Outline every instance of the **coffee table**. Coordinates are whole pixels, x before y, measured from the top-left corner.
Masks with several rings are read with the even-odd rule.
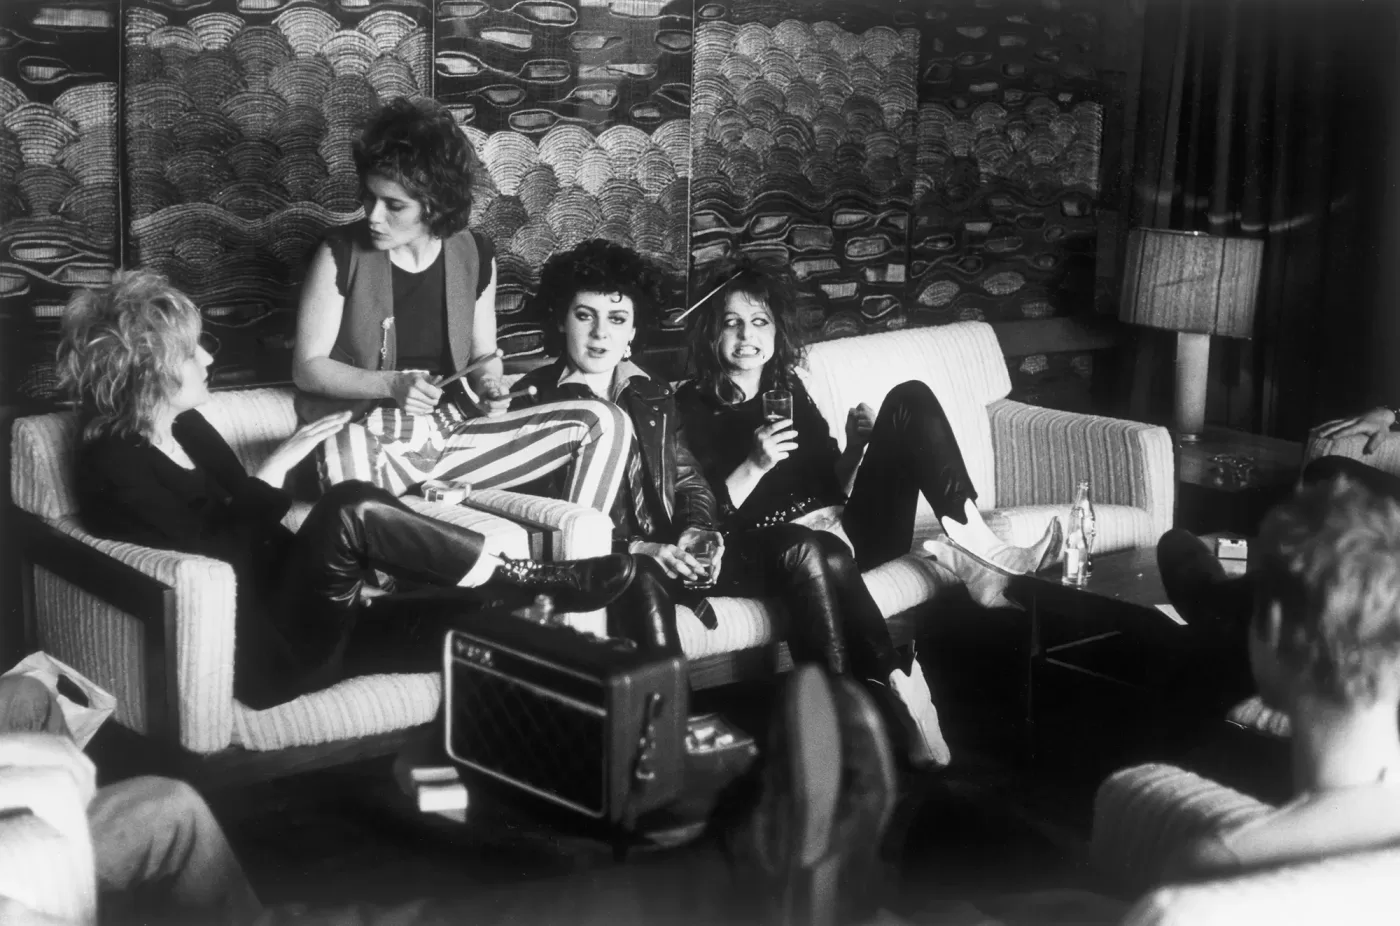
[[[1006,595],[1028,611],[1025,677],[1024,723],[1028,758],[1036,759],[1039,700],[1036,682],[1047,672],[1066,672],[1104,685],[1105,699],[1132,693],[1146,696],[1154,705],[1165,692],[1165,680],[1174,670],[1177,657],[1192,644],[1188,628],[1157,607],[1169,604],[1158,571],[1155,546],[1097,555],[1093,560],[1093,574],[1084,586],[1063,585],[1061,566],[1011,580]]]

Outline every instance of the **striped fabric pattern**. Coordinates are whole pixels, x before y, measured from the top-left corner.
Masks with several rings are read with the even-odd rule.
[[[1320,924],[1346,924],[1350,926],[1387,926],[1398,920],[1396,886],[1400,879],[1400,848],[1346,856],[1192,885],[1166,886],[1147,895],[1126,914],[1121,926],[1242,926],[1247,923],[1274,926],[1316,926]]]
[[[1400,475],[1400,440],[1390,439],[1381,442],[1372,454],[1363,453],[1366,440],[1363,436],[1337,439],[1328,439],[1320,438],[1320,428],[1314,430],[1309,434],[1305,445],[1303,457],[1304,464],[1315,459],[1325,456],[1340,456],[1363,461],[1369,465],[1389,473]]]
[[[298,425],[293,404],[294,389],[286,388],[256,388],[213,393],[211,400],[200,408],[200,412],[226,440],[246,469],[252,471],[262,464],[279,444],[296,431]]]
[[[383,674],[352,678],[325,689],[264,710],[254,710],[238,702],[233,707],[233,743],[252,750],[271,750],[350,739],[388,732],[430,722],[437,713],[441,702],[441,676],[437,673]]]
[[[32,911],[74,926],[88,926],[96,922],[96,886],[93,851],[84,803],[71,776],[56,768],[0,768],[0,808],[25,807],[40,809],[44,815],[21,815],[0,819],[0,895],[15,901]]]
[[[375,409],[362,423],[352,424],[330,438],[317,450],[323,485],[327,486],[352,479],[367,481],[400,495],[431,479],[497,489],[529,483],[565,466],[569,474],[567,497],[604,513],[609,510],[622,481],[633,432],[630,418],[618,406],[595,400],[570,400],[486,418],[465,419],[455,407],[442,407],[429,416],[407,416],[397,409]]]
[[[14,505],[49,522],[77,513],[76,497],[69,483],[68,475],[72,467],[72,452],[78,433],[76,415],[69,413],[56,413],[18,418],[13,425],[11,455],[11,488]]]
[[[823,342],[810,347],[804,382],[840,445],[845,446],[844,426],[848,410],[863,401],[878,410],[888,391],[909,379],[925,381],[941,402],[955,434],[983,509],[997,507],[999,488],[993,463],[993,445],[985,406],[1007,395],[1011,387],[1006,364],[993,329],[985,323],[961,323],[891,332]]]
[[[1291,737],[1291,721],[1287,714],[1264,705],[1261,697],[1257,695],[1243,701],[1231,709],[1227,715],[1227,720],[1240,726],[1276,738],[1285,739]]]
[[[1143,509],[1151,517],[1149,544],[1171,527],[1175,492],[1174,459],[1169,433],[1163,428],[1147,424],[1047,409],[1008,400],[993,402],[988,409],[995,455],[999,507],[1009,507],[1053,503],[1070,505],[1077,480],[1089,479],[1094,505],[1120,505]]]
[[[1170,855],[1189,840],[1222,829],[1241,825],[1272,811],[1272,806],[1190,772],[1165,764],[1147,764],[1121,770],[1108,778],[1098,789],[1095,800],[1090,851],[1091,862],[1099,872],[1115,878],[1125,890],[1138,891],[1158,882]]]

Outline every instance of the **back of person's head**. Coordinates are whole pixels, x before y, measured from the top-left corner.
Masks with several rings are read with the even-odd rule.
[[[180,389],[181,365],[196,353],[202,323],[196,306],[161,274],[147,270],[117,271],[108,287],[78,291],[70,298],[63,315],[56,364],[59,387],[77,406],[83,423],[83,440],[103,436],[148,435],[160,403]]]
[[[424,209],[424,222],[435,237],[445,238],[467,228],[472,203],[471,182],[477,160],[469,142],[445,107],[430,99],[411,100],[400,97],[389,101],[372,119],[352,146],[352,153],[362,184],[370,174],[380,175],[400,184]]]
[[[561,326],[576,296],[583,292],[625,296],[632,301],[634,322],[637,332],[633,344],[634,349],[645,346],[647,333],[654,325],[669,297],[672,282],[657,264],[628,247],[605,239],[590,239],[569,250],[551,256],[542,269],[540,283],[534,297],[536,304],[542,306],[548,319],[545,325],[544,348],[546,354],[559,355],[565,349]]]
[[[1285,677],[1285,684],[1339,705],[1365,707],[1382,700],[1400,699],[1400,504],[1343,477],[1308,487],[1270,512],[1261,529],[1253,644],[1270,648]]]
[[[796,313],[796,282],[787,264],[773,260],[759,260],[742,256],[720,260],[706,270],[693,291],[703,299],[693,311],[688,322],[687,337],[696,379],[702,389],[726,403],[742,399],[728,378],[721,354],[720,346],[731,297],[742,296],[766,307],[773,318],[774,355],[763,371],[761,390],[790,386],[790,380],[803,357],[803,346],[797,332]]]

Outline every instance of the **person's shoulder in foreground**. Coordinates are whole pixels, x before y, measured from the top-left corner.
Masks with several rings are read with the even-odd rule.
[[[1210,834],[1184,847],[1169,872],[1181,878],[1206,878],[1229,872],[1260,869],[1400,844],[1400,734],[1396,728],[1400,703],[1400,505],[1344,478],[1312,486],[1272,511],[1261,530],[1254,615],[1248,636],[1252,673],[1267,704],[1288,714],[1292,726],[1295,798],[1272,813],[1231,830]]]

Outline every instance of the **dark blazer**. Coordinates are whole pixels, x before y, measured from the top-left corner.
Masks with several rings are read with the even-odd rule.
[[[641,499],[632,494],[632,509],[637,523],[631,532],[615,515],[615,537],[621,542],[640,540],[674,543],[686,528],[715,529],[717,522],[717,501],[687,444],[671,387],[633,364],[634,373],[614,398],[632,420],[642,464]],[[513,387],[518,389],[533,385],[537,390],[536,396],[516,398],[512,410],[564,399],[596,398],[584,385],[576,383],[558,383],[565,368],[562,359],[528,373]]]

